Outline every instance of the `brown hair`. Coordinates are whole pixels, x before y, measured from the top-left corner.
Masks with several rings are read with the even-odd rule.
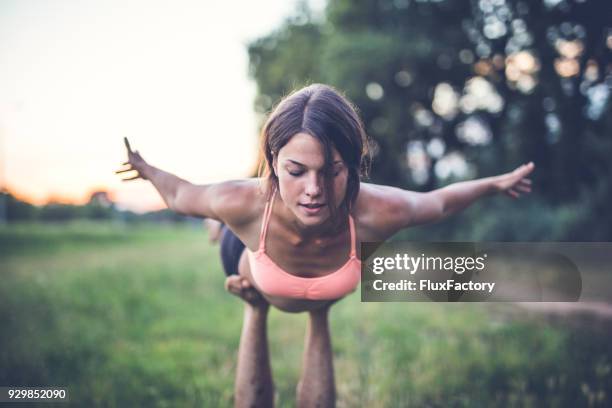
[[[347,194],[342,204],[348,212],[355,203],[360,187],[360,176],[367,176],[370,160],[367,138],[362,122],[352,103],[332,87],[320,84],[313,84],[296,91],[283,98],[269,116],[262,129],[262,148],[265,161],[260,164],[260,175],[266,178],[268,200],[278,184],[278,178],[273,169],[273,160],[280,150],[297,133],[306,133],[317,139],[323,147],[325,163],[325,189],[327,197],[333,197],[333,160],[332,147],[337,150],[348,169]],[[327,202],[333,219],[337,212],[332,202]]]

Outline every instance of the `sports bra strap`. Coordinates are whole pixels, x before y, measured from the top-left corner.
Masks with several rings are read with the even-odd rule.
[[[267,201],[265,206],[260,235],[259,245],[259,249],[265,249],[265,240],[268,226],[271,213],[276,192],[276,188],[272,194],[271,199]]]
[[[352,258],[356,257],[356,239],[355,232],[354,221],[351,215],[349,213],[349,221],[351,240],[351,246],[350,257]]]

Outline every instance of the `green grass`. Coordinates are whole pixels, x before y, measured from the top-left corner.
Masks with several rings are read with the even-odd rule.
[[[217,247],[209,246],[204,231],[190,227],[75,224],[71,225],[23,225],[0,228],[0,385],[33,385],[68,386],[74,406],[152,406],[156,407],[231,406],[242,311],[242,302],[224,292]],[[568,322],[552,323],[520,314],[507,304],[361,303],[356,293],[334,306],[331,318],[339,407],[467,406],[609,406],[612,387],[612,337],[597,326],[575,329]],[[268,331],[279,407],[294,407],[295,388],[299,375],[306,316],[271,311]]]

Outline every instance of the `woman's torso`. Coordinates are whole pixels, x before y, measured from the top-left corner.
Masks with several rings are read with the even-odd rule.
[[[261,211],[257,221],[248,228],[236,233],[253,255],[259,251],[262,228],[267,220],[267,230],[265,236],[265,256],[284,272],[296,277],[317,279],[338,273],[347,274],[349,268],[354,271],[359,258],[359,235],[356,221],[352,237],[349,218],[345,213],[344,219],[339,219],[338,228],[323,236],[304,237],[287,227],[275,214],[275,208],[283,204],[276,195],[269,217],[266,221],[264,214],[266,206],[265,200],[256,204]],[[271,304],[285,311],[296,312],[315,309],[343,297],[350,292],[341,295],[334,299],[324,299],[320,300],[300,299],[274,295],[266,292],[253,277],[247,254],[245,250],[240,261],[240,269],[244,271],[251,282]],[[355,246],[354,258],[351,262],[351,246]]]

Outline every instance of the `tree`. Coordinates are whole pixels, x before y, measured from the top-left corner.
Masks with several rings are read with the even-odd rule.
[[[324,82],[341,89],[359,107],[376,152],[372,174],[373,181],[414,189],[428,190],[458,179],[496,174],[530,160],[537,162],[536,183],[541,202],[539,209],[524,210],[531,215],[550,209],[563,214],[578,201],[589,208],[570,217],[552,217],[563,221],[565,230],[553,236],[589,240],[589,231],[600,237],[612,237],[612,216],[603,213],[597,220],[588,209],[599,212],[612,197],[608,181],[612,172],[608,157],[612,156],[612,117],[610,108],[612,29],[607,27],[612,2],[600,0],[526,2],[517,0],[442,1],[376,0],[330,0],[323,19],[315,20],[304,5],[279,29],[250,45],[251,73],[260,91],[255,105],[259,112],[265,112],[282,96],[294,88],[309,82]],[[516,229],[513,237],[518,238],[523,233]],[[534,224],[534,231],[546,231]]]

